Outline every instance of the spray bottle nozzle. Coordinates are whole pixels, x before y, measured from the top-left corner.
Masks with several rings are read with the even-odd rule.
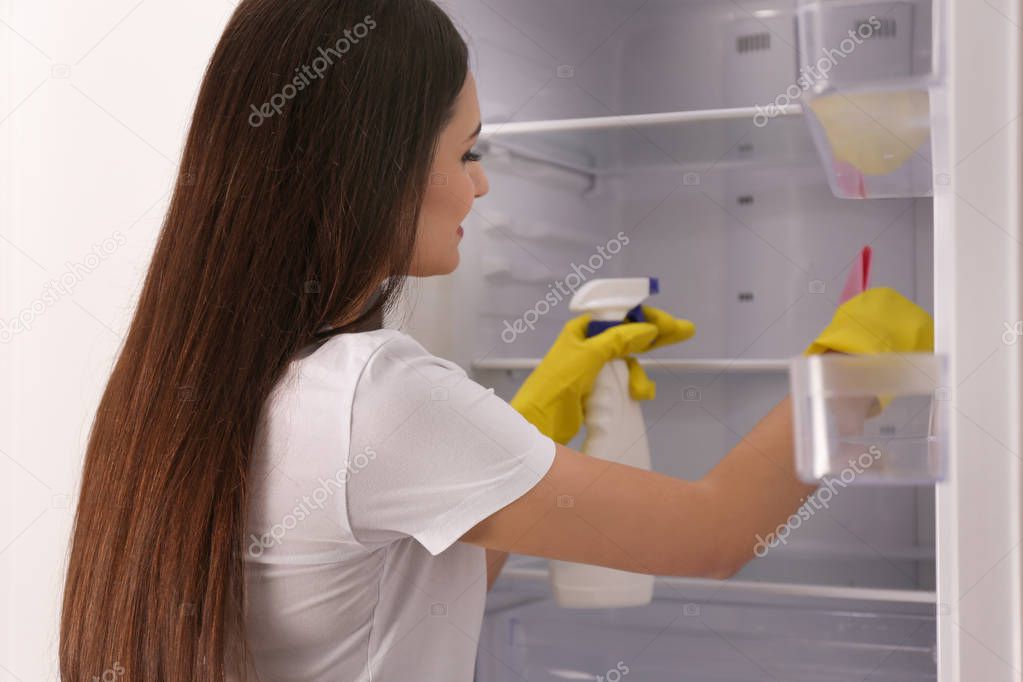
[[[659,280],[655,277],[644,277],[640,278],[622,278],[593,280],[582,286],[573,297],[570,303],[570,310],[593,313],[593,319],[589,322],[586,337],[591,337],[621,323],[645,321],[641,303],[649,296],[659,292]]]

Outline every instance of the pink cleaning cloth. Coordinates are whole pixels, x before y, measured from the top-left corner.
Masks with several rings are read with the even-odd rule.
[[[840,298],[840,304],[868,289],[869,284],[872,250],[868,244],[861,251],[853,265],[846,282]]]
[[[862,199],[867,197],[864,175],[851,164],[841,161],[833,161],[833,170],[836,182],[841,191],[844,198],[855,198]]]

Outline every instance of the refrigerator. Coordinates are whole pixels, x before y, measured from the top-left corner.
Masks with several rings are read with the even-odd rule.
[[[460,266],[451,277],[416,281],[406,310],[390,324],[403,326],[433,352],[460,363],[473,378],[509,400],[570,317],[569,294],[585,281],[609,277],[658,277],[661,291],[647,302],[696,323],[696,336],[641,358],[658,391],[643,407],[654,471],[696,479],[711,469],[775,403],[792,393],[808,411],[814,393],[841,393],[841,373],[820,371],[809,385],[797,357],[832,318],[848,273],[865,245],[872,247],[871,286],[891,286],[933,314],[937,328],[934,358],[901,373],[883,358],[869,359],[852,374],[873,377],[895,393],[915,394],[927,421],[896,409],[876,418],[875,437],[905,444],[914,476],[909,481],[883,471],[833,490],[786,538],[726,581],[659,576],[650,605],[615,609],[563,609],[553,600],[546,559],[512,555],[489,596],[477,661],[476,682],[591,680],[808,681],[1021,680],[1020,519],[1020,422],[1019,7],[994,0],[445,0],[470,46],[484,124],[479,146],[491,188],[466,219]],[[804,425],[805,457],[820,457],[815,421]]]
[[[564,680],[750,680],[1006,682],[1023,678],[1023,602],[1020,559],[1021,351],[1021,52],[1023,11],[1018,0],[772,0],[441,0],[469,41],[485,127],[479,147],[491,187],[466,220],[460,267],[450,276],[414,281],[405,310],[389,321],[509,399],[569,316],[566,297],[551,305],[545,295],[582,277],[657,276],[662,287],[648,302],[696,323],[694,338],[644,357],[658,397],[642,405],[656,471],[696,478],[711,468],[792,386],[792,361],[830,319],[849,267],[865,244],[873,247],[872,286],[892,286],[934,314],[940,373],[925,375],[951,418],[933,442],[944,455],[943,479],[911,486],[863,480],[840,490],[780,545],[725,581],[659,577],[649,606],[612,610],[561,609],[552,598],[545,560],[512,555],[489,596],[476,661],[478,682]],[[56,626],[67,542],[88,429],[133,308],[178,173],[178,155],[200,78],[235,2],[0,2],[0,53],[11,67],[0,89],[0,267],[3,273],[0,376],[9,378],[0,411],[0,600],[6,637],[0,637],[0,682],[56,679]],[[880,90],[925,94],[892,99],[908,106],[829,137],[811,103],[836,92],[872,110],[854,95]],[[860,179],[835,160],[873,150],[886,130],[913,146],[909,159],[880,159],[895,170]],[[842,47],[847,31],[870,27],[828,77],[800,83],[802,66]],[[12,334],[12,322],[30,321],[31,332]],[[68,283],[51,297],[53,279]]]

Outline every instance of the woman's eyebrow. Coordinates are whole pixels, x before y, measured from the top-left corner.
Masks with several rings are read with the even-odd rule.
[[[480,122],[477,126],[475,130],[466,140],[467,141],[472,139],[478,136],[480,133],[482,129],[482,123]]]

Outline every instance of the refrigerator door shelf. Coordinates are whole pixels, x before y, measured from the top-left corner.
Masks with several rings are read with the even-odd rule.
[[[791,362],[790,382],[793,404],[797,473],[806,482],[832,482],[842,487],[849,485],[927,485],[944,480],[947,468],[951,395],[947,380],[947,359],[943,355],[890,353],[864,356],[830,354],[798,357]]]
[[[946,41],[940,40],[945,0],[798,0],[797,15],[800,55],[800,85],[815,96],[831,90],[856,90],[888,84],[915,85],[924,89],[942,84],[944,52],[932,49],[933,44],[946,45]]]
[[[930,91],[943,83],[942,51],[932,49],[940,30],[944,0],[800,0],[797,12],[800,41],[800,70],[796,89],[801,91],[807,121],[834,195],[843,198],[927,197],[933,195]]]
[[[877,198],[924,197],[933,195],[933,169],[931,147],[930,93],[927,89],[898,88],[852,91],[832,91],[824,95],[809,97],[806,108],[806,118],[832,191],[836,197],[856,199]]]

